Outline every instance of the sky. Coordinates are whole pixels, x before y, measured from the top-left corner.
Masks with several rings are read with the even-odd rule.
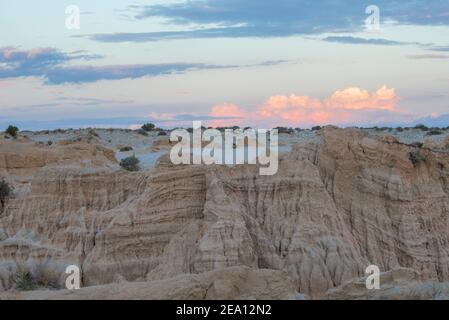
[[[161,127],[191,126],[193,120],[201,120],[207,126],[235,125],[268,128],[279,126],[308,128],[315,125],[364,126],[427,124],[449,125],[449,0],[420,1],[360,0],[191,0],[146,1],[100,0],[0,0],[0,130],[11,123],[28,130],[85,127],[114,127],[135,128],[150,121]],[[79,26],[75,25],[77,12],[70,9],[79,9]]]

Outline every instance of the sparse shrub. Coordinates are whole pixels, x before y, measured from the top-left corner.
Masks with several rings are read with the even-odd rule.
[[[12,137],[15,138],[17,138],[17,134],[19,131],[18,127],[11,125],[10,124],[6,130],[6,133]]]
[[[3,213],[6,203],[6,201],[12,197],[14,188],[8,183],[3,179],[1,179],[0,182],[0,213]]]
[[[278,133],[283,134],[291,134],[295,131],[291,128],[283,127],[276,127],[275,129],[279,130],[278,131]]]
[[[144,136],[148,136],[147,130],[146,132],[144,129],[139,129],[135,131],[137,132],[137,133]]]
[[[401,127],[397,127],[396,130],[398,132],[402,132],[405,130]]]
[[[149,132],[155,130],[155,125],[151,123],[147,123],[147,124],[142,125],[141,129],[142,129],[147,132]]]
[[[423,124],[419,124],[415,126],[415,129],[418,129],[422,131],[428,131],[429,129],[428,127]]]
[[[48,142],[47,140],[47,145],[50,146],[53,144],[53,141],[49,140]]]
[[[416,142],[411,145],[414,146],[418,148],[422,148],[424,144],[421,142]]]
[[[437,129],[433,129],[429,131],[428,131],[426,135],[431,136],[444,134],[443,133],[441,130]]]
[[[118,151],[123,152],[128,152],[133,150],[134,149],[130,146],[126,146],[119,149],[121,150]]]
[[[36,273],[34,278],[34,282],[35,282],[37,286],[45,288],[54,289],[61,289],[59,282],[60,274],[59,274],[53,270],[41,264],[36,267]]]
[[[424,162],[428,159],[421,154],[421,149],[419,149],[415,151],[409,153],[409,158],[412,163],[415,167]]]
[[[449,142],[447,143],[446,144],[444,147],[445,150],[449,150]]]
[[[409,153],[409,158],[413,165],[416,167],[427,160],[425,156],[421,153],[423,145],[423,143],[421,142],[416,142],[413,144],[416,148],[417,149]]]
[[[37,286],[37,285],[31,274],[27,269],[23,267],[19,267],[19,268],[15,275],[14,276],[13,281],[15,284],[16,289],[20,291],[27,291],[34,290]]]
[[[99,137],[98,133],[93,129],[89,129],[89,132],[88,130],[89,135],[97,137]]]
[[[140,160],[134,155],[131,156],[126,158],[125,158],[120,161],[120,166],[124,169],[128,171],[134,172],[140,170],[140,165],[139,167]]]
[[[321,126],[314,126],[313,128],[312,126],[312,131],[318,131],[322,129]]]
[[[161,132],[158,132],[158,136],[167,136],[167,132],[163,131],[159,131]]]

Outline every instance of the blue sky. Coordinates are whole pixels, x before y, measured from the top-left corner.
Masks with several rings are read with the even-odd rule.
[[[409,124],[423,118],[441,121],[439,117],[449,113],[449,1],[375,1],[351,0],[347,1],[263,0],[141,1],[58,0],[13,1],[0,0],[0,127],[13,122],[25,129],[90,126],[109,126],[132,127],[151,120],[162,126],[188,125],[193,119],[200,119],[212,125],[240,124],[262,127],[280,125],[299,127],[330,123],[341,125]],[[77,5],[81,12],[79,30],[68,30],[65,26],[67,5]],[[380,30],[368,30],[364,23],[369,15],[364,11],[368,5],[376,5],[380,11]]]

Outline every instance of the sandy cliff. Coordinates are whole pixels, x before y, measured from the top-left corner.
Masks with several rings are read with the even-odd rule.
[[[271,298],[299,298],[301,293],[311,298],[364,298],[377,298],[348,284],[359,281],[368,265],[376,264],[385,272],[407,268],[413,272],[413,290],[424,290],[426,282],[438,285],[449,280],[449,155],[445,152],[403,144],[392,138],[373,136],[355,128],[342,130],[329,127],[320,131],[314,142],[297,144],[280,159],[279,172],[274,176],[259,176],[257,168],[250,166],[174,166],[164,157],[155,168],[133,173],[120,170],[112,152],[95,139],[45,146],[26,141],[0,141],[0,172],[20,190],[15,198],[9,201],[0,221],[0,288],[6,291],[14,287],[13,276],[19,266],[27,266],[35,276],[53,276],[55,283],[63,284],[65,267],[72,263],[81,266],[83,286],[91,286],[73,295],[64,291],[5,294],[10,298],[56,298],[59,292],[64,298],[106,298],[107,285],[117,289],[123,284],[123,293],[111,297],[148,298],[171,298],[190,298],[184,293],[170,296],[170,286],[196,287],[192,298],[225,298],[234,297]],[[151,283],[161,290],[146,292]],[[411,160],[411,154],[420,154],[418,163]],[[398,297],[386,290],[383,297]],[[203,289],[213,285],[214,293]],[[423,299],[435,296],[422,294]]]

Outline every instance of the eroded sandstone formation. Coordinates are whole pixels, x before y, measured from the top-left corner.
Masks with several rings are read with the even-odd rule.
[[[63,143],[51,147],[33,144],[29,141],[0,141],[0,173],[16,186],[17,196],[9,201],[0,221],[0,289],[9,290],[14,287],[13,276],[19,266],[26,266],[34,274],[53,278],[61,286],[64,282],[66,265],[80,265],[83,285],[89,287],[77,294],[56,291],[45,297],[88,298],[107,298],[105,291],[123,286],[123,296],[118,293],[110,297],[149,298],[169,298],[191,298],[185,293],[170,297],[170,286],[195,287],[192,298],[293,298],[302,293],[311,298],[335,297],[361,298],[348,284],[363,276],[367,265],[376,264],[385,272],[407,267],[418,274],[412,279],[418,288],[424,280],[438,285],[449,280],[449,155],[444,151],[402,144],[389,137],[375,137],[357,129],[338,129],[330,127],[322,129],[314,142],[296,144],[291,151],[281,157],[276,176],[260,176],[255,166],[175,166],[162,157],[155,168],[133,173],[120,170],[112,152],[95,139]],[[143,293],[150,284],[157,284],[158,292]],[[204,291],[212,282],[216,291]],[[20,297],[36,298],[37,292]],[[418,161],[412,161],[412,154],[419,154]]]

